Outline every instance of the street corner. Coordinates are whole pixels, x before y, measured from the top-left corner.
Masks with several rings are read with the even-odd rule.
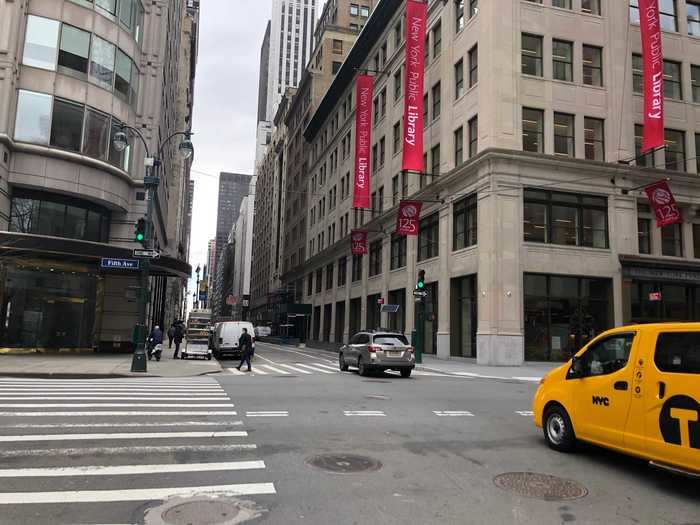
[[[184,525],[198,523],[205,523],[213,525],[235,525],[253,521],[263,517],[269,511],[265,507],[251,500],[233,498],[220,495],[207,495],[209,496],[181,497],[174,497],[166,500],[159,505],[149,508],[144,515],[144,525]]]

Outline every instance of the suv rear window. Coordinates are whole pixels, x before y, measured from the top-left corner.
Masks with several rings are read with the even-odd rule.
[[[657,340],[655,352],[655,364],[659,370],[666,372],[693,374],[700,374],[700,332],[672,332],[668,333],[660,333]]]
[[[406,346],[409,344],[407,339],[404,335],[386,334],[380,335],[375,335],[373,339],[374,344],[392,346]]]

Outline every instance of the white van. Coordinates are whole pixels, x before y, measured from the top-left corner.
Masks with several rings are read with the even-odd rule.
[[[235,357],[241,357],[241,352],[238,342],[244,328],[246,328],[248,333],[251,337],[253,342],[253,350],[255,347],[255,336],[253,324],[251,322],[235,321],[226,321],[217,323],[214,338],[214,355],[217,359],[229,355]]]

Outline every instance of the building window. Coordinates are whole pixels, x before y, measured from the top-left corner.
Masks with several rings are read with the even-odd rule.
[[[402,42],[403,31],[402,24],[402,19],[399,19],[394,29],[394,33],[395,47],[397,49],[399,48]]]
[[[77,152],[81,151],[83,124],[84,115],[85,111],[83,106],[72,102],[60,99],[55,99],[54,103],[51,133],[50,145],[59,148]]]
[[[464,93],[464,73],[463,60],[460,59],[454,66],[455,96],[455,100],[460,98]]]
[[[110,145],[109,141],[110,137],[110,116],[89,108],[85,112],[85,127],[83,136],[82,153],[87,156],[99,159],[106,159],[109,151]]]
[[[469,17],[471,18],[477,15],[478,13],[478,0],[469,0]]]
[[[463,29],[465,25],[465,4],[464,0],[454,0],[455,8],[455,33],[457,33]]]
[[[369,16],[369,7],[365,5],[361,5],[360,8],[360,16],[364,18],[368,18]]]
[[[542,110],[527,108],[523,108],[523,150],[526,151],[544,153],[544,113]]]
[[[401,147],[401,122],[397,121],[393,127],[393,153],[394,155],[398,153]]]
[[[643,63],[642,56],[638,54],[633,54],[632,57],[633,88],[633,92],[639,94],[643,94]]]
[[[700,36],[700,3],[694,2],[695,1],[686,0],[687,10],[687,16],[688,34],[695,36]]]
[[[553,79],[570,82],[573,82],[573,43],[571,42],[560,40],[552,40]]]
[[[386,115],[387,103],[386,88],[384,88],[380,93],[380,114],[382,118]]]
[[[404,198],[408,196],[408,176],[407,172],[402,172],[401,177],[401,194],[402,198]]]
[[[337,74],[337,73],[340,69],[342,65],[342,63],[337,61],[333,61],[332,64],[332,74]]]
[[[682,171],[686,171],[685,137],[685,132],[676,130],[664,129],[665,137],[664,136],[665,147],[665,166],[667,170]]]
[[[432,28],[433,48],[433,58],[437,57],[441,51],[441,23],[439,22]]]
[[[394,77],[394,102],[398,101],[402,95],[402,68],[395,72]]]
[[[525,359],[537,361],[565,361],[598,334],[611,327],[614,319],[613,308],[612,281],[608,279],[594,278],[583,278],[561,275],[524,274],[524,323]]]
[[[468,124],[469,134],[469,154],[470,158],[476,156],[478,147],[478,115],[469,120]]]
[[[605,161],[604,127],[604,121],[601,119],[586,117],[584,119],[584,137],[585,159],[592,160]]]
[[[114,79],[115,57],[115,46],[108,42],[96,36],[93,36],[92,49],[90,65],[90,80],[102,87],[111,91]]]
[[[600,0],[581,0],[581,8],[582,12],[595,15],[601,15],[601,5]]]
[[[648,205],[638,204],[638,217],[637,221],[638,225],[638,249],[640,254],[651,254],[651,231],[652,225],[650,209]]]
[[[307,296],[311,296],[313,293],[313,273],[309,273],[308,275],[307,282]]]
[[[571,10],[572,8],[572,1],[570,0],[552,0],[552,6],[555,7]]]
[[[429,112],[428,94],[426,93],[423,98],[423,118],[424,126],[427,125]]]
[[[384,166],[385,160],[386,147],[385,146],[385,137],[380,138],[379,147],[379,164],[380,168]]]
[[[554,112],[554,151],[555,155],[559,155],[575,157],[575,148],[574,125],[575,120],[574,115]]]
[[[647,153],[642,156],[643,132],[643,125],[635,124],[635,161],[637,166],[642,167],[655,167],[654,156],[653,152]]]
[[[58,67],[60,72],[83,79],[87,78],[91,35],[87,32],[63,23],[61,34],[61,38],[58,59]]]
[[[390,252],[390,269],[394,270],[405,267],[407,263],[407,237],[392,234],[391,239]]]
[[[333,287],[333,273],[334,267],[333,263],[331,263],[326,266],[326,290],[331,290]]]
[[[542,64],[543,58],[542,59],[543,40],[541,36],[539,36],[523,33],[521,38],[522,42],[522,74],[537,76],[541,77],[543,74]]]
[[[682,232],[681,224],[673,224],[661,227],[662,255],[667,256],[683,257]]]
[[[399,177],[399,175],[395,175],[397,176],[392,177],[392,207],[396,206],[400,200]]]
[[[382,240],[377,240],[379,241],[372,242],[369,247],[369,277],[373,277],[382,273]]]
[[[535,242],[599,248],[608,248],[608,234],[607,201],[606,197],[601,197],[534,190],[525,190],[524,197],[524,240],[528,242]]]
[[[453,206],[453,250],[455,251],[477,244],[477,198],[475,193],[471,195],[456,202]]]
[[[640,25],[640,16],[639,9],[638,0],[629,0],[629,14],[630,22],[637,25]]]
[[[350,15],[353,16],[359,16],[359,5],[357,4],[350,4]]]
[[[332,52],[335,54],[342,54],[343,52],[343,41],[338,39],[333,39],[332,42]]]
[[[661,30],[672,32],[677,32],[676,5],[676,0],[659,0],[659,11]]]
[[[49,145],[52,101],[52,97],[48,95],[23,90],[19,90],[18,97],[14,137],[16,141],[45,145]]]
[[[418,251],[417,262],[439,256],[439,213],[434,213],[420,221],[420,229],[418,239]]]
[[[60,23],[56,21],[41,17],[30,15],[27,18],[27,24],[25,34],[25,42],[22,61],[23,65],[54,71],[56,67],[57,45]]]
[[[352,255],[352,282],[362,281],[362,255]]]
[[[470,49],[468,53],[469,69],[469,86],[470,88],[476,85],[478,81],[478,46],[476,45]]]
[[[432,91],[432,118],[433,120],[437,119],[440,115],[441,109],[441,83],[439,82],[433,86]]]
[[[598,86],[603,86],[602,58],[602,48],[588,45],[582,45],[583,83],[587,85]]]
[[[316,293],[321,293],[322,291],[322,285],[323,269],[319,267],[316,271],[315,281],[316,283],[315,289]],[[320,245],[319,246],[319,250],[322,249]]]
[[[463,161],[463,139],[464,141],[463,132],[463,127],[459,127],[454,133],[454,161],[455,167],[460,165]]]
[[[682,100],[681,71],[681,63],[664,60],[663,64],[664,68],[664,96],[669,99]]]
[[[692,97],[692,101],[696,103],[700,103],[700,66],[695,65],[691,65],[691,83]],[[700,152],[697,153],[700,155]]]
[[[440,168],[441,158],[440,145],[438,144],[431,149],[431,172],[430,170],[431,175],[436,176],[440,174]]]
[[[338,287],[345,286],[346,282],[347,272],[347,257],[341,257],[338,261],[338,268],[337,283]]]

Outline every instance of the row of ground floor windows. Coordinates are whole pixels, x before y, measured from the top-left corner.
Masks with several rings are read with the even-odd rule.
[[[614,326],[613,297],[613,279],[539,274],[525,274],[523,278],[524,289],[523,314],[524,358],[530,361],[564,361],[598,334]],[[364,316],[361,297],[349,300],[349,326],[345,329],[346,301],[314,307],[312,317],[312,339],[342,344],[344,334],[353,334],[361,330],[383,328],[405,333],[412,328],[406,326],[406,308],[415,305],[410,291],[405,289],[391,290],[386,299],[387,304],[399,305],[398,312],[382,319],[378,302],[379,294],[367,295]],[[700,320],[700,286],[646,281],[624,281],[625,296],[629,302],[625,322],[680,321]],[[476,274],[450,280],[450,356],[477,357],[477,297]],[[426,284],[428,295],[425,300],[424,331],[424,352],[431,355],[437,352],[438,311],[439,285],[435,282]]]

